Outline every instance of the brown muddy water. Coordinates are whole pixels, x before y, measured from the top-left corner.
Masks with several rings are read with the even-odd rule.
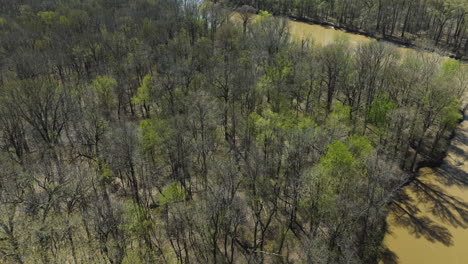
[[[371,41],[373,39],[362,35],[354,34],[350,33],[346,33],[340,30],[337,30],[331,27],[326,27],[318,25],[309,24],[301,22],[294,21],[290,21],[290,32],[294,40],[295,39],[300,39],[298,40],[306,39],[310,37],[314,39],[315,43],[322,45],[326,45],[331,43],[340,35],[346,35],[352,45],[357,45],[361,43],[366,43]]]
[[[323,46],[331,43],[340,35],[345,35],[348,40],[352,46],[356,46],[363,43],[367,43],[375,39],[366,36],[342,31],[343,30],[336,29],[330,26],[324,26],[311,24],[290,20],[290,32],[293,38],[299,40],[306,39],[310,37],[314,40],[314,42]],[[397,46],[398,50],[403,53],[410,52],[417,52],[413,49]]]
[[[468,210],[468,118],[466,118],[458,127],[447,154],[441,166],[437,168],[421,168],[416,181],[408,185],[402,190],[410,199],[400,204],[405,209],[413,214],[416,224],[419,220],[420,225],[409,225],[404,220],[409,217],[400,210],[391,211],[387,218],[387,232],[384,239],[384,245],[388,250],[390,258],[380,264],[398,263],[403,264],[468,264],[468,213],[462,213]],[[329,27],[321,26],[290,20],[290,29],[292,38],[298,41],[311,38],[319,45],[326,45],[331,43],[341,34],[346,35],[352,46],[372,41],[373,39],[362,35],[349,33]],[[398,50],[403,53],[416,52],[425,52],[398,46]],[[464,106],[468,103],[468,92],[464,97]],[[238,14],[234,14],[234,19],[239,20]],[[468,63],[462,66],[468,67]],[[468,111],[464,111],[467,117]]]
[[[387,220],[388,231],[384,239],[384,244],[392,254],[397,263],[406,264],[463,264],[468,263],[468,227],[465,223],[468,219],[468,215],[463,215],[463,210],[456,210],[462,208],[468,209],[468,192],[468,120],[466,119],[458,126],[455,136],[452,140],[447,156],[440,167],[434,169],[426,168],[420,169],[417,184],[410,184],[402,190],[412,199],[407,204],[402,206],[414,213],[414,217],[421,220],[421,226],[410,227],[401,220],[401,212],[393,211],[388,215]],[[351,44],[355,45],[373,40],[365,36],[348,33],[329,27],[308,24],[303,22],[291,21],[291,32],[294,39],[301,39],[312,37],[316,43],[323,45],[329,44],[340,34],[346,34]],[[409,48],[397,47],[402,52],[420,52]],[[396,263],[391,261],[385,261],[385,263]]]
[[[388,231],[384,240],[384,245],[396,255],[398,263],[451,264],[463,264],[468,263],[468,229],[466,223],[466,213],[462,212],[467,209],[468,195],[468,117],[464,121],[458,126],[455,136],[452,140],[447,156],[439,168],[424,168],[419,171],[419,183],[408,185],[403,191],[413,199],[405,205],[405,209],[413,207],[420,211],[414,212],[414,216],[429,223],[433,228],[426,230],[423,224],[417,230],[400,222],[400,211],[391,212],[387,218]],[[466,116],[468,111],[464,111]]]

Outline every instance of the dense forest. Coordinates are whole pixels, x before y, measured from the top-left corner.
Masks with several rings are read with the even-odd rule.
[[[0,227],[0,263],[376,263],[389,254],[382,245],[386,215],[390,208],[401,209],[403,225],[420,224],[412,231],[424,236],[432,234],[433,223],[425,223],[426,228],[400,204],[405,198],[398,190],[413,179],[419,165],[440,159],[446,149],[450,135],[460,118],[460,99],[468,84],[466,70],[458,61],[421,53],[401,54],[395,47],[375,41],[353,47],[344,35],[325,47],[314,45],[314,40],[293,41],[289,33],[288,21],[265,12],[245,6],[233,14],[228,4],[221,2],[178,0],[72,0],[68,1],[0,0]],[[301,12],[331,17],[336,15],[341,3],[350,2],[343,18],[347,23],[368,23],[358,14],[370,13],[357,5],[371,1],[337,1],[334,7],[325,1],[295,1],[306,5]],[[414,32],[423,27],[437,28],[437,18],[423,18],[422,1],[378,1],[385,4],[398,2],[397,22],[410,16],[403,32]],[[391,10],[386,5],[382,10],[380,26],[390,33]],[[466,24],[456,37],[450,32],[450,44],[466,38]],[[444,39],[453,20],[448,19],[442,28]],[[272,1],[256,1],[261,8]]]
[[[357,31],[377,37],[406,44],[412,44],[425,49],[440,49],[451,52],[455,57],[468,59],[468,0],[462,0],[293,0],[228,0],[236,5],[248,4],[262,10],[267,10],[275,14],[292,16],[320,23],[328,23],[345,28],[352,31]]]

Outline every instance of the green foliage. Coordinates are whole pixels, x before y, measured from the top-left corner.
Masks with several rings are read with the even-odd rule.
[[[337,192],[341,192],[348,182],[351,182],[366,174],[364,167],[365,163],[365,158],[372,152],[373,148],[370,142],[366,137],[356,135],[352,135],[348,140],[347,144],[340,141],[334,141],[327,147],[327,151],[323,157],[322,157],[317,165],[317,171],[322,178],[327,179],[326,181],[335,186]]]
[[[350,117],[351,107],[343,104],[339,102],[335,102],[333,105],[332,109],[333,109],[326,119],[325,128],[330,129],[339,129],[345,131],[349,129],[350,123]]]
[[[161,155],[163,154],[162,148],[167,145],[171,138],[174,132],[171,128],[169,123],[162,119],[158,119],[155,118],[151,119],[147,119],[140,121],[139,127],[142,135],[141,142],[141,148],[144,153],[152,153],[156,152]]]
[[[348,145],[349,150],[355,158],[358,158],[362,160],[362,159],[368,155],[373,151],[373,147],[370,141],[365,136],[353,135],[349,137],[347,145]]]
[[[93,89],[97,92],[99,99],[100,103],[107,107],[110,107],[116,104],[116,99],[114,93],[114,89],[116,89],[117,83],[117,82],[113,77],[100,75],[93,80],[92,85]]]
[[[141,104],[149,102],[151,98],[151,85],[152,79],[151,75],[147,74],[149,75],[145,75],[142,82],[142,85],[138,88],[136,96],[132,98],[133,102],[137,104]]]
[[[99,159],[95,161],[95,166],[99,174],[100,178],[104,180],[108,180],[112,178],[113,174],[113,173],[110,167],[107,163],[100,159]]]
[[[319,171],[325,175],[332,177],[337,177],[333,179],[336,182],[341,180],[345,175],[353,173],[353,167],[355,163],[355,160],[352,154],[344,143],[340,141],[335,141],[328,146],[326,154],[321,158],[318,164]]]
[[[266,72],[265,76],[271,83],[276,84],[283,81],[287,80],[290,75],[292,72],[292,62],[290,58],[288,58],[288,54],[286,52],[282,53],[281,53],[276,56],[273,64],[266,67]]]
[[[112,89],[117,85],[117,81],[113,78],[109,76],[107,76],[99,75],[101,76],[97,76],[93,81],[93,86],[96,91],[101,94],[107,94],[111,93]]]
[[[389,113],[396,108],[396,104],[392,101],[388,95],[383,95],[374,99],[372,103],[368,112],[368,117],[370,121],[379,127],[381,127],[385,125],[389,120]]]
[[[63,15],[59,17],[59,23],[63,25],[69,25],[70,23],[69,19],[65,16],[63,16]]]
[[[358,162],[353,155],[353,152],[363,152],[368,151],[368,142],[361,138],[357,137],[353,137],[348,144],[351,148],[341,141],[335,141],[328,145],[326,154],[321,157],[315,168],[307,175],[305,184],[302,189],[305,190],[304,196],[299,205],[306,210],[316,210],[315,217],[321,216],[334,222],[339,216],[336,207],[336,201],[343,192],[347,192],[348,183],[356,179],[358,170],[357,169]],[[313,206],[316,208],[309,208]]]
[[[335,102],[333,108],[333,110],[330,115],[330,118],[336,119],[344,122],[348,120],[350,115],[351,107],[343,104],[339,102]]]
[[[186,197],[186,194],[184,190],[180,184],[176,182],[171,183],[165,187],[163,189],[160,195],[159,202],[160,206],[164,206],[173,203],[185,201]]]
[[[333,205],[337,196],[333,188],[333,179],[331,175],[322,171],[320,167],[318,167],[314,170],[311,170],[307,172],[304,184],[302,187],[303,191],[303,196],[300,202],[301,207],[306,210],[310,210],[310,206],[317,203],[317,210],[321,212],[328,212],[335,205]]]
[[[460,70],[461,64],[459,61],[452,59],[446,59],[442,64],[442,70],[441,72],[444,78],[447,79],[452,79],[459,70]]]
[[[256,138],[258,142],[262,142],[266,140],[271,140],[276,137],[281,138],[285,135],[289,133],[301,133],[306,129],[316,126],[312,119],[309,118],[302,115],[299,115],[291,111],[286,111],[282,113],[276,113],[268,108],[263,110],[261,115],[256,113],[252,113],[249,118],[255,128],[256,132]]]
[[[459,120],[463,118],[463,116],[460,112],[460,104],[458,100],[453,100],[453,102],[447,106],[442,109],[441,114],[441,120],[443,124],[446,124],[448,129],[452,129],[455,128],[458,123]]]
[[[382,229],[389,202],[408,174],[397,169],[408,156],[408,149],[421,139],[421,157],[430,157],[430,142],[436,152],[460,117],[458,98],[466,86],[466,78],[458,61],[448,60],[439,65],[435,56],[406,53],[402,61],[384,44],[374,41],[358,47],[343,32],[327,47],[320,48],[307,40],[294,42],[289,33],[298,33],[286,20],[272,15],[290,12],[356,29],[363,27],[377,34],[390,34],[390,23],[425,8],[407,1],[368,1],[282,0],[240,1],[272,12],[260,11],[252,23],[240,24],[224,1],[193,1],[149,0],[127,1],[92,0],[88,1],[29,1],[27,6],[4,0],[5,8],[0,11],[0,52],[3,64],[0,68],[0,161],[0,245],[3,261],[10,263],[143,263],[210,262],[243,263],[249,259],[262,262],[283,261],[271,255],[257,252],[268,252],[302,263],[375,263],[381,249]],[[454,49],[466,40],[466,22],[456,25],[463,12],[452,7],[457,0],[444,5],[441,1],[427,1],[429,6],[437,2],[448,11],[446,25],[441,27],[439,18],[445,19],[444,14],[436,12],[433,21],[418,30],[415,16],[408,20],[408,39],[427,34],[437,37],[434,25],[445,36],[451,26],[450,38],[440,42]],[[396,21],[394,37],[399,37],[404,26]],[[245,243],[251,250],[228,252],[239,247],[239,242]],[[378,30],[375,20],[379,8],[381,21]],[[300,30],[309,31],[303,23]]]
[[[38,12],[37,16],[38,15],[42,20],[46,25],[52,25],[57,15],[56,14],[54,11],[40,11],[42,12]]]
[[[148,151],[152,150],[162,141],[160,137],[156,134],[156,128],[154,124],[151,119],[148,119],[140,121],[139,127],[141,131],[142,135],[142,145],[143,151]]]
[[[140,236],[146,234],[151,227],[151,221],[146,218],[144,209],[139,206],[132,201],[126,201],[123,205],[122,222],[119,226],[119,229],[123,230],[127,234],[135,236]]]
[[[256,21],[259,23],[261,23],[268,20],[268,19],[272,18],[272,14],[267,11],[264,10],[260,10],[258,14],[258,17]]]

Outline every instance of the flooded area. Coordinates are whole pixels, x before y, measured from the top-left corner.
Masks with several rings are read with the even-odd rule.
[[[416,180],[404,188],[402,195],[405,199],[397,205],[395,209],[387,216],[387,225],[388,231],[384,239],[384,245],[388,250],[386,259],[383,264],[397,263],[406,264],[457,264],[468,263],[468,121],[467,117],[458,127],[447,154],[441,166],[437,168],[422,168]],[[345,34],[352,45],[370,42],[372,38],[357,34],[349,33],[329,27],[320,26],[296,21],[290,21],[290,31],[293,39],[298,40],[312,38],[318,45],[328,45],[341,34]],[[403,53],[412,52],[425,52],[398,46],[397,49]],[[468,94],[465,94],[464,106],[467,102]]]
[[[352,46],[357,46],[358,44],[367,43],[375,39],[366,36],[353,33],[346,32],[339,29],[336,29],[330,26],[324,26],[312,24],[296,21],[290,20],[290,32],[293,38],[293,39],[300,40],[304,39],[311,38],[318,44],[323,46],[331,43],[340,35],[346,35],[349,41]],[[413,49],[402,46],[396,46],[398,51],[403,53],[412,52],[421,52]],[[388,43],[392,46],[394,44]]]
[[[415,219],[421,222],[421,226],[408,227],[405,221],[401,221],[401,210],[392,211],[387,219],[388,231],[383,244],[397,257],[398,263],[414,263],[437,264],[444,263],[457,264],[468,263],[468,229],[466,211],[468,207],[468,117],[460,124],[453,139],[446,158],[441,166],[434,169],[426,168],[420,169],[418,181],[406,187],[404,191],[410,198],[403,206],[414,214]]]
[[[337,30],[332,27],[327,27],[323,26],[304,23],[305,22],[290,21],[290,32],[294,39],[305,39],[310,37],[314,39],[315,43],[322,45],[326,45],[331,43],[341,34],[346,34],[347,37],[352,45],[357,45],[360,43],[364,43],[369,42],[373,39],[365,36],[351,33],[346,33],[340,30]]]
[[[388,249],[391,257],[383,263],[414,264],[412,263],[439,264],[444,263],[449,264],[468,263],[468,216],[467,212],[468,206],[468,122],[466,118],[459,126],[453,139],[446,158],[440,167],[434,169],[424,168],[419,171],[419,176],[415,182],[407,186],[403,191],[407,198],[405,203],[401,203],[402,209],[391,212],[387,218],[388,232],[385,237],[384,244]],[[373,39],[361,35],[344,32],[333,28],[299,22],[291,21],[291,32],[294,39],[301,39],[312,37],[317,44],[325,45],[330,43],[340,34],[346,34],[352,45],[369,42]],[[408,48],[398,47],[401,52],[420,52]],[[402,215],[403,209],[412,214],[411,218]]]

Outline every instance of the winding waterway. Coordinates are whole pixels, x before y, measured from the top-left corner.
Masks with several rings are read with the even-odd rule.
[[[388,231],[384,239],[384,244],[388,249],[392,260],[386,260],[385,263],[415,264],[456,264],[468,263],[468,226],[464,223],[468,222],[468,215],[464,215],[462,210],[456,208],[468,208],[464,203],[468,203],[468,120],[466,119],[458,126],[447,155],[440,167],[435,169],[425,168],[420,170],[417,184],[411,184],[403,190],[411,199],[404,207],[414,213],[415,221],[421,221],[421,226],[408,226],[401,219],[400,211],[392,211],[387,218]],[[331,43],[339,34],[346,34],[352,44],[367,43],[372,39],[361,35],[348,33],[328,27],[319,26],[291,20],[291,31],[293,38],[300,39],[311,37],[319,44],[324,45]],[[401,52],[419,52],[411,49],[398,47]],[[419,195],[424,192],[428,195]]]
[[[345,32],[341,30],[338,30],[332,27],[327,27],[319,25],[305,23],[291,20],[290,23],[290,32],[294,40],[295,39],[305,39],[311,37],[315,43],[322,45],[326,45],[331,43],[341,34],[345,34],[349,41],[351,45],[356,45],[369,42],[375,39],[366,36],[352,33]],[[397,48],[400,52],[404,53],[411,52],[417,52],[413,49],[398,46]]]

